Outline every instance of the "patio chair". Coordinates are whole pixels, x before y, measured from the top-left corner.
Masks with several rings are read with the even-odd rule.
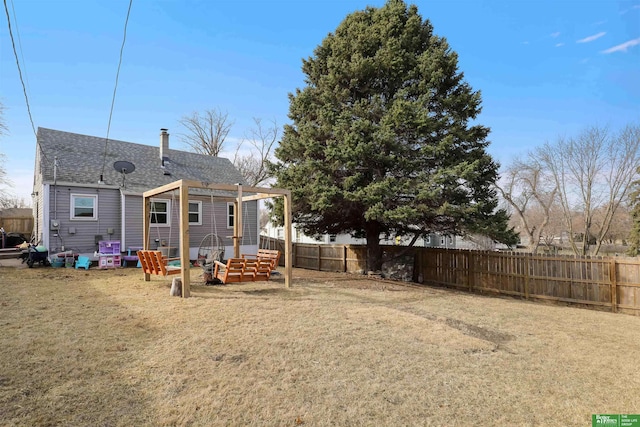
[[[78,256],[78,257],[75,263],[75,269],[84,268],[87,270],[90,268],[91,262],[90,258],[85,256]]]

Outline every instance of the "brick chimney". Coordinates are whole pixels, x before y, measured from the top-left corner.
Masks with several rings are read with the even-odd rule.
[[[168,159],[169,155],[169,136],[168,129],[163,128],[161,129],[160,138],[160,158],[164,166],[164,161]]]

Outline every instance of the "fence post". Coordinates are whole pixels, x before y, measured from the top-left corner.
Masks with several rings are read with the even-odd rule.
[[[319,245],[317,245],[317,259],[318,271],[322,270],[321,269],[321,246]]]
[[[298,244],[294,243],[292,245],[292,261],[293,259],[292,265],[294,268],[297,264],[297,245]]]
[[[468,269],[468,282],[469,292],[473,292],[475,278],[474,275],[475,268],[474,270],[475,258],[474,253],[473,251],[469,251],[469,255],[468,260],[469,264]]]
[[[347,270],[347,246],[345,245],[343,245],[342,258],[343,256],[343,270],[346,274]]]
[[[615,258],[610,261],[610,269],[611,291],[611,302],[612,312],[615,313],[617,312],[617,287],[616,262]]]
[[[524,276],[524,285],[525,299],[529,300],[529,287],[530,265],[530,258],[531,254],[525,254]]]

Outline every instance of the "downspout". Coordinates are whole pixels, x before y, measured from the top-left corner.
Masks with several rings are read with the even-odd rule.
[[[126,234],[126,197],[122,189],[120,189],[121,208],[120,217],[121,242],[121,250],[127,249]]]
[[[54,159],[54,216],[53,220],[57,220],[57,185],[56,187],[57,181],[57,156],[55,156]]]
[[[57,156],[54,156],[54,217],[53,219],[57,221],[57,170],[58,160]],[[56,231],[55,234],[58,244],[61,243],[60,233],[61,231],[59,225]],[[61,245],[61,249],[64,250],[64,247],[62,243]],[[51,228],[50,225],[49,228]]]
[[[50,202],[51,198],[50,196],[51,184],[42,184],[42,213],[43,217],[42,240],[42,244],[46,247],[50,249],[52,244],[51,233],[50,228],[48,225],[50,221],[50,213],[51,215]]]
[[[32,240],[37,244],[40,238],[39,237],[39,220],[40,208],[38,196],[36,196],[35,201],[35,229],[35,233],[32,237]]]

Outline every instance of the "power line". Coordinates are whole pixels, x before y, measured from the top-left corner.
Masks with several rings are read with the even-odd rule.
[[[13,0],[11,0],[11,6],[16,32],[18,43],[18,49],[20,52],[20,56],[23,66],[25,74],[26,87],[28,92],[30,91],[29,84],[28,73],[26,67],[26,63],[24,59],[23,51],[21,43],[20,31],[19,28]]]
[[[22,86],[27,108],[28,114],[34,135],[35,135],[37,141],[37,134],[33,120],[31,112],[25,84],[24,82],[22,73],[14,40],[9,12],[6,0],[4,0],[4,6],[7,19],[9,33],[12,45],[18,71],[20,80]]]
[[[104,171],[106,162],[107,148],[109,137],[111,123],[114,106],[118,83],[124,48],[126,40],[128,22],[132,5],[132,0],[130,0],[125,21],[123,38],[119,56],[119,61],[116,76],[111,105],[106,136],[105,140],[103,160],[102,170],[100,176],[100,181],[104,181],[103,180]]]
[[[39,146],[42,157],[42,162],[47,163],[48,160],[43,148],[38,139],[37,134],[31,112],[30,105],[25,84],[22,73],[19,60],[17,53],[14,39],[11,25],[11,21],[6,0],[3,1],[7,20],[8,28],[11,41],[21,84],[23,89],[27,110],[32,130],[36,139],[36,144]],[[14,17],[15,20],[15,9],[13,9]],[[21,52],[22,54],[22,47]],[[13,2],[12,5],[13,8]],[[17,32],[17,26],[16,29]],[[19,38],[19,32],[18,35]]]

